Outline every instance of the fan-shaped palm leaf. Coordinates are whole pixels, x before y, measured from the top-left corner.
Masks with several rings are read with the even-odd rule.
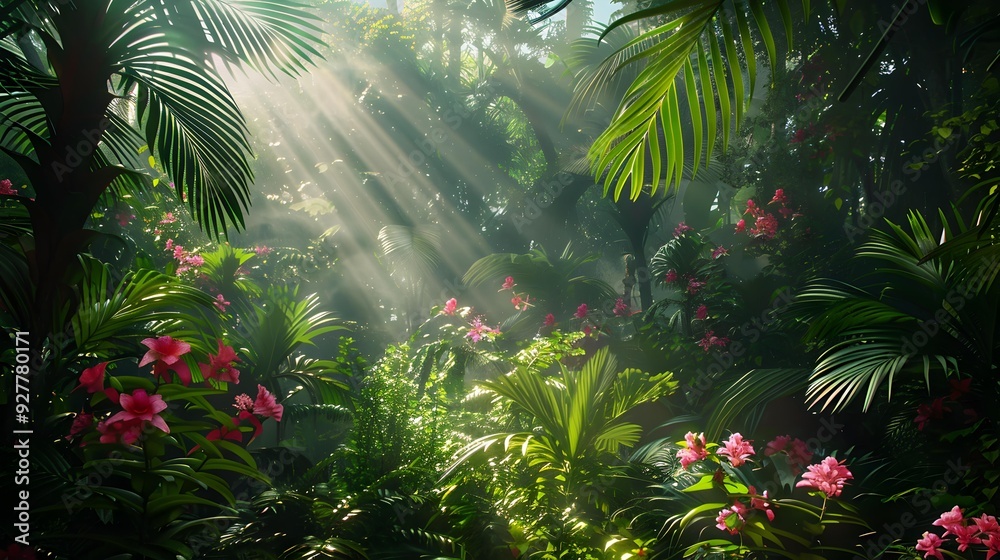
[[[872,241],[859,248],[858,256],[877,261],[879,272],[893,278],[890,286],[876,284],[866,289],[829,281],[815,282],[800,294],[795,305],[810,322],[807,339],[825,349],[811,375],[807,395],[812,404],[839,411],[860,396],[864,410],[870,408],[885,387],[888,400],[901,377],[919,374],[930,388],[932,372],[986,379],[992,374],[998,349],[996,337],[1000,296],[995,280],[1000,271],[1000,259],[982,260],[969,258],[977,251],[965,241],[940,243],[919,214],[912,213],[909,220],[910,233],[891,223],[889,232],[874,232]]]

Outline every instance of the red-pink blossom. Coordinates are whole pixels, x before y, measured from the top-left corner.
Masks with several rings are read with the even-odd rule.
[[[708,315],[708,308],[704,303],[698,306],[695,312],[695,320],[705,320]]]
[[[744,214],[749,214],[754,217],[759,217],[763,214],[763,210],[757,206],[753,199],[748,199],[746,205],[746,209]]]
[[[217,340],[218,350],[217,354],[209,354],[209,364],[198,364],[204,379],[215,379],[222,382],[238,384],[240,372],[233,366],[240,360],[231,346],[224,345],[222,341]]]
[[[745,231],[746,229],[746,223],[745,219],[740,219],[737,223],[735,227],[735,232],[737,233],[741,233]]]
[[[692,432],[688,432],[685,436],[685,447],[681,449],[677,452],[676,457],[680,460],[682,468],[687,469],[690,464],[704,459],[708,457],[708,452],[706,448],[706,439],[704,433],[696,435]]]
[[[708,282],[698,280],[695,278],[689,278],[687,286],[687,293],[691,295],[696,295]]]
[[[280,423],[283,413],[283,405],[277,403],[276,398],[262,385],[258,385],[258,394],[253,404],[253,413],[260,416],[273,418]]]
[[[226,300],[223,294],[218,294],[215,299],[213,304],[219,311],[224,313],[229,305],[232,303]]]
[[[200,255],[189,255],[184,257],[184,261],[185,263],[195,267],[199,267],[204,265],[204,258]]]
[[[983,543],[982,539],[978,537],[979,531],[977,527],[971,526],[960,525],[954,527],[952,531],[955,537],[959,552],[965,552],[970,545],[975,545]]]
[[[90,413],[80,412],[75,417],[70,429],[69,433],[64,439],[70,440],[85,430],[93,425],[94,416]]]
[[[440,313],[446,315],[454,315],[457,309],[457,302],[456,298],[450,298],[445,304],[445,305]]]
[[[754,227],[750,229],[750,234],[756,237],[761,237],[768,240],[772,239],[776,236],[778,227],[778,222],[774,214],[766,213],[757,218]]]
[[[980,532],[990,534],[995,534],[1000,535],[1000,524],[998,524],[996,517],[984,513],[978,518],[970,518],[975,524]]]
[[[244,411],[253,412],[253,400],[246,393],[240,394],[235,397],[233,406],[239,411]]]
[[[770,202],[771,204],[776,203],[787,204],[788,198],[783,189],[780,188],[776,190],[772,199]]]
[[[711,252],[712,259],[717,259],[721,257],[729,254],[729,250],[722,246],[718,246]]]
[[[138,420],[149,423],[166,433],[170,432],[169,427],[159,414],[168,407],[162,396],[157,394],[149,395],[145,389],[135,389],[132,394],[124,393],[120,395],[119,402],[123,410],[109,418],[106,422],[111,423],[118,421]]]
[[[551,326],[555,325],[556,321],[554,314],[550,313],[548,313],[545,318],[543,324],[545,326]]]
[[[786,453],[793,473],[797,474],[812,461],[813,453],[805,442],[798,438],[792,439],[791,436],[776,436],[775,439],[768,443],[764,451],[765,456],[770,456],[780,452]]]
[[[852,474],[847,467],[833,457],[825,457],[820,463],[808,466],[802,480],[797,483],[795,487],[802,487],[813,488],[825,494],[829,497],[837,497],[841,494],[846,481],[854,478]]]
[[[83,387],[87,392],[91,394],[102,391],[104,387],[105,372],[108,362],[102,362],[84,370],[81,374],[79,380],[80,384],[77,388]]]
[[[917,416],[913,421],[918,424],[917,428],[922,431],[932,419],[942,419],[944,416],[944,412],[951,412],[951,408],[944,406],[944,397],[933,400],[932,405],[922,404],[918,405],[917,412]]]
[[[182,341],[176,340],[169,336],[163,336],[158,338],[148,338],[141,341],[141,343],[149,348],[137,366],[141,367],[155,361],[160,361],[169,365],[173,364],[179,360],[181,356],[189,352],[191,348],[189,344]]]
[[[733,433],[728,440],[724,441],[722,446],[716,454],[728,457],[733,467],[738,467],[745,463],[747,458],[751,457],[755,452],[750,441],[745,441],[740,433]]]
[[[946,532],[941,536],[947,536],[950,534],[955,534],[954,529],[965,524],[964,515],[962,509],[956,505],[949,511],[944,513],[936,520],[931,525],[943,527]]]
[[[489,335],[500,332],[483,324],[480,317],[477,317],[472,321],[470,331],[465,335],[474,342],[478,342]]]
[[[175,245],[173,249],[173,255],[174,259],[183,262],[184,257],[185,253],[183,246],[179,245]]]
[[[161,224],[168,224],[175,223],[177,220],[172,212],[167,212],[164,216],[159,222]]]
[[[100,435],[99,441],[106,444],[117,443],[122,443],[129,446],[139,439],[142,432],[142,421],[137,419],[113,421],[109,419],[98,423],[96,428]]]
[[[125,211],[121,211],[116,214],[116,218],[120,226],[124,227],[128,225],[132,219],[135,219],[135,214]]]
[[[12,182],[8,179],[0,180],[0,196],[17,196],[17,191],[13,187]]]
[[[750,495],[750,507],[753,509],[757,509],[765,512],[765,514],[770,522],[773,522],[775,514],[771,507],[771,503],[767,501],[768,497],[768,492],[766,489],[761,495],[757,495],[757,491],[755,487],[750,484],[748,491]]]
[[[266,255],[270,253],[272,249],[266,246],[257,245],[252,248],[253,252],[259,256],[262,255]]]
[[[745,524],[745,516],[747,509],[745,505],[738,501],[735,501],[732,507],[721,509],[717,517],[717,526],[720,530],[727,531],[733,535],[738,534]]]
[[[172,238],[168,238],[165,243],[165,250],[169,251],[173,251],[174,242]]]
[[[688,231],[693,231],[693,228],[689,226],[684,222],[680,222],[676,227],[673,232],[673,237],[678,238]]]
[[[665,274],[664,281],[666,283],[672,283],[676,281],[678,277],[677,271],[671,269]]]
[[[629,315],[630,311],[629,305],[624,302],[624,298],[619,297],[616,301],[615,305],[613,309],[613,313],[615,316],[622,317]]]
[[[702,339],[697,344],[703,348],[703,349],[707,354],[713,346],[726,347],[730,341],[727,337],[721,337],[715,336],[714,331],[711,330],[706,332]]]
[[[961,396],[970,392],[972,379],[971,377],[961,380],[953,379],[949,380],[949,385],[951,390],[949,396],[949,400],[953,401],[957,401]]]
[[[939,548],[943,543],[942,539],[936,534],[928,532],[924,532],[922,538],[916,542],[916,551],[925,551],[924,558],[935,556],[940,560],[944,560],[941,552]]]
[[[507,276],[503,283],[500,291],[508,290],[512,289],[515,285],[513,276]]]
[[[577,311],[575,312],[574,316],[579,319],[585,319],[588,313],[588,307],[586,303],[581,303],[578,307]]]

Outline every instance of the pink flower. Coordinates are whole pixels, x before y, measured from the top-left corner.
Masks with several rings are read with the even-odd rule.
[[[109,419],[98,423],[96,430],[100,433],[100,443],[122,443],[129,446],[139,439],[142,431],[142,421],[134,419],[133,420],[113,421]]]
[[[708,282],[698,280],[694,278],[690,278],[688,282],[687,287],[687,293],[691,295],[696,295]]]
[[[767,489],[761,495],[757,495],[755,487],[751,485],[748,490],[751,498],[750,505],[751,509],[757,509],[765,512],[765,514],[770,522],[773,522],[775,515],[770,503],[767,501],[768,495]]]
[[[817,464],[808,466],[802,480],[797,483],[795,487],[804,487],[813,488],[822,492],[829,497],[837,497],[841,494],[846,480],[854,478],[847,467],[833,457],[827,457]]]
[[[577,312],[575,312],[574,316],[579,319],[585,319],[588,313],[588,308],[587,304],[583,303],[578,306]]]
[[[12,182],[8,179],[0,180],[0,196],[15,196],[18,194],[14,188],[13,190]]]
[[[772,199],[770,202],[771,204],[776,203],[787,204],[788,198],[784,192],[782,188],[776,189],[776,190]]]
[[[712,259],[717,259],[723,256],[729,255],[728,249],[722,246],[718,246],[711,252]]]
[[[545,318],[543,324],[545,326],[551,326],[555,325],[556,322],[554,314],[550,313],[548,313]]]
[[[490,334],[498,333],[499,331],[493,329],[487,326],[483,325],[480,317],[476,317],[471,324],[471,327],[469,331],[466,335],[468,337],[474,342],[478,342]]]
[[[723,443],[723,447],[716,453],[719,455],[727,456],[733,467],[738,467],[745,463],[747,458],[751,457],[755,452],[750,442],[743,440],[741,433],[733,433],[729,439]]]
[[[790,217],[796,217],[795,211],[791,208],[785,207],[781,207],[778,211],[784,219],[788,219]],[[801,216],[801,214],[798,215]]]
[[[705,320],[708,315],[708,309],[705,304],[701,304],[696,310],[695,315],[695,320]]]
[[[969,526],[962,525],[954,527],[953,532],[956,538],[956,542],[958,545],[958,550],[961,552],[965,552],[970,545],[979,544],[983,543],[982,539],[976,536],[979,532],[978,528],[974,526]]]
[[[190,351],[190,345],[184,342],[175,340],[169,336],[165,336],[157,338],[148,338],[141,341],[141,343],[149,348],[137,366],[141,367],[155,361],[163,362],[168,365],[172,365],[178,361],[180,357]]]
[[[720,511],[717,517],[717,526],[720,530],[727,531],[733,535],[739,533],[745,523],[746,506],[737,501],[729,508],[725,508]]]
[[[193,255],[191,256],[185,256],[183,261],[187,264],[197,267],[204,266],[204,260],[202,256],[198,255]]]
[[[283,413],[283,405],[278,404],[274,396],[262,385],[258,385],[258,394],[253,404],[253,413],[266,418],[271,417],[280,423]]]
[[[240,372],[234,367],[235,362],[241,361],[240,360],[231,346],[224,345],[222,341],[218,339],[218,353],[214,355],[209,353],[209,364],[198,364],[203,376],[206,380],[213,379],[223,382],[238,384]]]
[[[266,246],[257,245],[252,248],[253,252],[259,256],[262,255],[266,255],[270,253],[272,249]]]
[[[961,396],[970,392],[972,377],[961,380],[952,379],[948,381],[951,389],[949,400],[953,401],[957,401]]]
[[[457,307],[457,302],[456,298],[452,298],[447,301],[445,305],[439,314],[450,315],[454,315],[456,311]]]
[[[218,294],[215,299],[216,301],[213,302],[213,305],[218,308],[220,312],[226,312],[227,306],[232,304],[224,298],[223,294]]]
[[[624,302],[624,298],[619,297],[621,298],[617,298],[615,305],[613,309],[613,313],[615,316],[622,317],[629,315],[630,310],[629,306]]]
[[[680,460],[682,468],[687,469],[690,464],[704,459],[708,457],[708,452],[706,448],[706,439],[704,433],[701,433],[696,436],[693,432],[688,432],[685,436],[686,446],[678,451],[676,457]]]
[[[104,386],[105,372],[108,362],[103,362],[84,370],[79,377],[80,385],[76,388],[83,387],[90,395],[104,390]]]
[[[75,417],[70,429],[69,433],[64,439],[70,440],[88,428],[92,426],[94,417],[93,414],[80,412]]]
[[[758,207],[753,199],[748,199],[746,205],[746,209],[744,214],[749,214],[755,217],[759,217],[763,211]]]
[[[931,525],[943,527],[947,531],[941,536],[946,536],[950,534],[955,534],[955,529],[965,524],[963,512],[959,506],[955,506],[949,511],[944,513],[936,520]]]
[[[175,223],[177,220],[172,212],[167,212],[159,223],[162,224],[168,224]]]
[[[136,420],[150,423],[155,427],[166,433],[170,433],[170,429],[159,413],[168,408],[162,396],[157,394],[149,395],[145,389],[137,389],[130,395],[124,392],[120,396],[119,403],[124,409],[111,417],[106,421],[110,424],[119,421],[125,421]]]
[[[184,251],[183,246],[179,245],[175,245],[173,249],[173,255],[174,259],[179,261],[183,261],[184,257]]]
[[[737,233],[741,233],[745,231],[746,229],[746,223],[745,219],[740,219],[737,223],[735,227],[735,232]]]
[[[950,408],[944,406],[944,397],[934,400],[930,406],[926,404],[920,404],[917,409],[918,416],[913,421],[918,424],[918,430],[923,430],[925,426],[929,423],[931,419],[942,419],[944,416],[944,412],[951,412]]]
[[[522,298],[522,296],[515,294],[511,301],[514,306],[515,310],[527,310],[528,307],[531,306],[530,301],[530,297],[526,295]]]
[[[173,251],[174,242],[172,238],[168,238],[166,241],[165,246],[165,250],[169,251]]]
[[[972,520],[975,524],[980,532],[984,533],[1000,535],[1000,524],[999,526],[997,520],[994,516],[983,513],[980,518],[972,518]]]
[[[125,211],[121,211],[116,214],[116,218],[120,226],[123,227],[127,226],[136,216],[130,212]]]
[[[678,277],[677,271],[670,269],[665,275],[664,279],[665,283],[672,283],[676,281]]]
[[[777,436],[775,439],[768,443],[764,451],[765,456],[770,456],[780,452],[786,453],[788,457],[794,474],[797,474],[812,461],[813,454],[806,443],[800,439],[796,438],[794,440],[789,436]]]
[[[778,224],[777,220],[773,214],[767,213],[757,218],[755,225],[750,231],[750,234],[756,237],[761,237],[768,240],[772,239],[777,235]]]
[[[500,291],[509,290],[513,288],[516,285],[512,276],[507,276],[503,283]]]
[[[935,556],[940,560],[944,560],[939,548],[943,543],[942,539],[936,534],[928,532],[923,532],[923,538],[917,541],[916,548],[917,551],[925,551],[924,558],[931,556]]]
[[[234,406],[238,411],[242,411],[253,412],[253,400],[246,393],[235,396]]]
[[[724,347],[728,345],[729,341],[728,337],[718,337],[714,335],[714,331],[711,330],[706,332],[704,336],[697,344],[703,348],[706,353],[714,346]]]
[[[693,231],[693,228],[689,226],[684,222],[680,222],[674,230],[672,235],[676,238],[678,238],[688,231]]]
[[[988,549],[986,553],[986,560],[990,560],[996,554],[1000,553],[1000,533],[991,533],[987,539],[983,540],[981,538],[981,544],[986,545]]]

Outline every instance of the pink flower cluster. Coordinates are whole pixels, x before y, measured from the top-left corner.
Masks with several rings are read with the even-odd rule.
[[[803,487],[812,488],[825,494],[829,497],[837,497],[841,495],[845,482],[854,476],[842,462],[838,462],[834,457],[827,457],[815,465],[809,465],[806,473],[802,475],[803,479],[797,483],[795,487]]]
[[[199,267],[204,265],[204,259],[202,256],[185,251],[182,245],[175,245],[173,239],[167,239],[165,246],[165,250],[172,251],[173,257],[179,264],[176,270],[176,274],[180,275],[195,267]]]
[[[507,276],[499,291],[512,290],[512,297],[511,302],[516,310],[521,311],[526,311],[531,304],[530,301],[530,296],[527,294],[519,294],[513,291],[513,289],[516,285],[512,276]]]
[[[688,432],[685,436],[685,447],[678,451],[676,456],[680,460],[682,468],[687,469],[691,464],[707,458],[709,454],[706,445],[706,439],[703,433],[696,435],[692,432]]]
[[[155,393],[151,394],[141,387],[129,393],[119,393],[112,387],[105,387],[107,362],[103,362],[82,371],[77,389],[82,388],[91,394],[103,392],[111,402],[118,404],[122,409],[96,424],[100,443],[120,443],[129,446],[137,442],[148,425],[169,434],[171,429],[161,414],[168,406],[161,395]],[[147,338],[141,342],[149,349],[139,362],[139,367],[153,363],[153,377],[169,382],[169,372],[174,371],[182,384],[187,385],[191,380],[190,369],[180,357],[190,352],[190,345],[167,336],[156,338]],[[217,354],[208,354],[209,364],[198,364],[207,385],[210,380],[239,384],[239,372],[234,365],[240,361],[232,347],[225,345],[220,339]],[[256,401],[250,401],[240,410],[267,418],[281,419],[283,408],[263,386],[259,386]],[[75,418],[66,439],[76,438],[94,425],[94,414],[82,411]],[[232,428],[225,426],[206,435],[209,440],[223,438],[242,441],[242,434],[234,428],[247,414],[242,414],[233,420],[234,424]],[[255,421],[257,429],[254,438],[260,431],[260,421]],[[242,396],[237,398],[238,404]]]
[[[613,310],[613,314],[618,317],[624,317],[628,316],[632,314],[629,305],[625,303],[624,298],[620,297],[616,300]]]
[[[716,346],[724,348],[729,344],[730,340],[729,338],[716,336],[713,330],[708,330],[703,337],[697,344],[707,353],[711,350],[711,348]]]
[[[751,510],[758,510],[764,512],[769,522],[773,522],[775,515],[768,498],[766,489],[762,494],[758,494],[754,486],[749,486],[748,493],[750,500],[749,508],[741,500],[735,500],[732,506],[721,510],[718,514],[716,520],[716,526],[721,530],[726,531],[733,535],[738,534],[746,523],[746,518]]]
[[[738,467],[744,464],[748,458],[756,453],[749,441],[745,441],[740,433],[733,433],[728,440],[723,443],[717,454],[728,457],[733,467]]]
[[[764,452],[765,456],[770,456],[780,453],[785,453],[788,457],[792,472],[797,475],[801,473],[803,468],[810,464],[814,455],[805,442],[797,438],[792,438],[788,435],[778,436],[766,445]]]
[[[770,240],[776,236],[779,226],[778,218],[772,213],[767,211],[752,199],[748,199],[744,215],[748,215],[754,219],[754,223],[748,231],[746,218],[741,219],[737,222],[735,232],[740,233],[746,232],[752,237]],[[786,219],[799,216],[788,204],[789,200],[783,189],[779,188],[775,191],[774,195],[768,205],[780,205],[776,212]]]
[[[981,545],[985,547],[986,560],[990,559],[1000,551],[1000,529],[996,517],[984,513],[979,517],[966,518],[961,508],[954,506],[951,510],[942,514],[932,525],[946,529],[944,533],[940,536],[934,533],[924,532],[922,538],[917,541],[916,550],[924,552],[924,558],[934,556],[943,560],[941,548],[949,540],[944,537],[954,536],[958,551],[965,552],[973,545]]]
[[[693,231],[693,228],[689,226],[684,222],[680,222],[676,227],[673,232],[673,237],[678,238],[685,234],[686,232]]]
[[[12,182],[8,179],[0,180],[0,196],[17,196],[17,191],[13,187]]]

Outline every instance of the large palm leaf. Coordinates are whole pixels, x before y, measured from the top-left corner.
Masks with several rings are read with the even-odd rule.
[[[140,145],[129,145],[139,133],[176,183],[178,192],[185,192],[196,219],[214,233],[224,232],[229,224],[242,225],[242,214],[249,202],[250,152],[243,118],[223,82],[206,58],[210,52],[264,71],[297,74],[311,57],[320,55],[314,48],[320,31],[302,5],[292,2],[229,0],[150,1],[128,2],[106,0],[75,5],[23,2],[22,11],[9,13],[6,23],[19,22],[41,37],[51,67],[39,70],[28,63],[32,54],[8,36],[2,51],[4,93],[0,97],[0,109],[7,128],[3,149],[39,158],[39,167],[63,162],[64,153],[50,153],[46,147],[61,148],[66,139],[97,128],[101,117],[109,120],[92,164],[94,168],[123,165]],[[134,100],[137,121],[129,125],[111,110],[112,95]],[[39,194],[64,195],[58,183],[32,182]],[[104,114],[72,115],[89,96],[92,107]],[[76,56],[100,53],[94,64],[78,67]],[[111,91],[86,91],[88,84],[112,84]],[[64,95],[79,95],[69,107],[63,107]],[[131,186],[141,188],[141,177],[132,176]],[[100,22],[96,28],[84,29],[89,21]],[[75,130],[76,121],[88,130]],[[29,10],[41,19],[23,14]],[[108,185],[95,185],[101,192]]]
[[[948,376],[973,377],[983,384],[981,388],[996,392],[996,385],[992,378],[998,346],[997,334],[1000,293],[996,280],[1000,270],[998,260],[980,260],[980,255],[965,243],[940,242],[919,214],[910,214],[909,233],[890,223],[890,232],[874,231],[872,240],[859,249],[858,255],[875,261],[884,280],[865,289],[834,281],[815,281],[799,296],[796,305],[809,321],[808,339],[825,350],[814,368],[806,394],[812,404],[838,411],[861,396],[863,409],[868,409],[885,390],[885,399],[891,399],[894,389],[907,381],[920,380],[930,388],[932,372]]]
[[[638,198],[648,184],[654,195],[662,179],[669,185],[679,183],[683,175],[686,149],[693,154],[693,172],[710,159],[720,131],[723,151],[727,148],[732,131],[738,129],[756,87],[757,78],[756,43],[762,44],[772,67],[776,64],[778,52],[770,22],[775,16],[768,14],[760,0],[668,0],[617,20],[602,33],[602,39],[624,25],[638,21],[644,23],[654,20],[660,22],[619,47],[595,70],[580,77],[576,106],[587,106],[587,100],[604,89],[604,84],[620,73],[635,73],[619,105],[611,124],[593,143],[588,154],[595,174],[604,177],[606,194],[613,186],[616,199],[629,184],[632,199]],[[791,41],[792,17],[787,0],[781,0],[775,4],[787,38]],[[809,2],[804,0],[803,11],[808,18]]]

